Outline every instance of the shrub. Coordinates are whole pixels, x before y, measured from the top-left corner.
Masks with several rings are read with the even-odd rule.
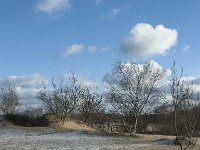
[[[9,121],[15,125],[29,127],[44,127],[49,125],[49,121],[47,117],[45,115],[39,116],[32,116],[24,114],[6,114],[3,116],[5,120]]]

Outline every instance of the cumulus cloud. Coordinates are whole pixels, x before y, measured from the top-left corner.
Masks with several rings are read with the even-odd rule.
[[[124,41],[121,46],[120,51],[124,53],[125,54],[129,54],[138,56],[142,56],[146,57],[152,55],[156,55],[156,54],[160,55],[161,54],[165,54],[165,52],[173,47],[177,43],[178,33],[175,29],[171,29],[167,28],[163,25],[159,25],[155,26],[155,29],[152,25],[145,23],[138,23],[140,24],[136,24],[130,31],[129,34]]]
[[[4,81],[8,81],[8,82],[13,84],[14,85],[19,86],[24,88],[25,87],[37,87],[39,83],[44,82],[42,81],[47,82],[47,80],[46,80],[39,74],[34,74],[30,76],[13,76],[15,75],[7,77],[1,80],[1,82]]]
[[[72,46],[68,47],[64,50],[64,52],[62,56],[64,58],[66,58],[73,55],[82,53],[85,49],[85,46],[82,44],[73,44]]]
[[[48,81],[40,75],[38,74],[32,74],[34,75],[26,76],[9,76],[4,78],[0,80],[0,83],[8,82],[16,87],[16,91],[20,98],[21,98],[21,102],[23,106],[29,106],[37,104],[41,103],[37,100],[36,99],[36,95],[38,91],[39,93],[40,87],[40,86],[43,82],[45,85]]]
[[[122,63],[121,66],[122,64],[122,69],[125,70],[127,70],[125,69],[132,71],[130,70],[134,70],[132,69],[136,67],[140,70],[143,70],[144,66],[144,64],[142,63]],[[109,84],[115,84],[116,82],[115,76],[111,73],[106,73],[103,78],[103,82]],[[152,68],[152,69],[157,70],[159,70],[161,72],[166,70],[160,65],[160,64],[153,60],[150,60],[149,63]]]
[[[49,16],[54,16],[59,13],[60,13],[70,8],[71,5],[69,0],[40,0],[39,4],[36,6],[36,10],[40,12],[46,13]]]
[[[158,84],[157,88],[158,88],[166,93],[166,99],[170,100],[172,99],[169,93],[170,93],[170,85],[169,87],[170,81],[171,69],[167,68],[168,69],[163,68],[160,64],[155,61],[151,60],[150,62],[152,66],[156,69],[163,70],[165,70],[165,75],[166,75]],[[193,90],[194,94],[196,94],[200,93],[200,77],[188,76],[183,76],[181,79],[181,80],[186,87],[188,86]],[[106,86],[109,85],[113,85],[117,83],[115,76],[111,73],[106,73],[103,78],[103,82],[104,82]],[[131,69],[132,65],[132,63],[124,63],[123,65],[125,69],[127,68]],[[140,67],[138,68],[142,69],[143,65],[142,63],[137,65]]]
[[[170,68],[165,68],[157,62],[154,60],[150,60],[149,62],[151,65],[153,69],[157,70],[164,71],[165,75],[163,79],[158,83],[158,88],[162,88],[160,89],[166,92],[169,92],[169,86],[171,73],[172,73]],[[200,77],[188,76],[183,76],[181,79],[182,82],[183,80],[183,83],[192,87],[195,93],[196,92],[200,92]],[[112,85],[116,83],[117,81],[114,75],[110,72],[108,73],[106,73],[103,77],[103,83],[109,84]],[[142,70],[143,68],[143,63],[135,63],[137,64],[132,63],[128,63],[124,62],[126,63],[122,63],[123,67],[123,69],[130,69],[134,66],[132,65],[137,65],[138,68]]]
[[[149,62],[151,67],[152,66],[153,69],[154,67],[156,71],[157,70],[163,71],[164,70],[162,66],[157,62],[155,60],[151,60]]]

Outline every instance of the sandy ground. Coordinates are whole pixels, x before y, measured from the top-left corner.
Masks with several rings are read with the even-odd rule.
[[[0,150],[47,150],[45,149],[52,150],[96,150],[143,150],[172,150],[170,149],[178,150],[178,147],[172,145],[172,141],[168,140],[164,140],[160,141],[156,137],[149,139],[144,136],[139,138],[133,138],[122,136],[110,136],[95,132],[85,133],[81,131],[71,132],[60,131],[50,128],[46,129],[42,128],[43,129],[36,128],[35,130],[31,129],[32,130],[20,129],[7,129],[3,128],[5,129],[0,129]]]
[[[99,132],[93,130],[83,125],[78,124],[78,125],[72,122],[68,122],[63,124],[58,124],[56,128],[37,128],[19,127],[11,125],[7,125],[6,127],[0,127],[0,150],[179,150],[179,147],[173,145],[173,141],[174,137],[173,136],[151,135],[138,135],[134,138],[129,136],[122,136],[110,134],[106,134]],[[197,145],[195,150],[200,150],[200,144]]]

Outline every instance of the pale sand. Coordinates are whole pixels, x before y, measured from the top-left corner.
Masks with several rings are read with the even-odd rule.
[[[174,136],[154,135],[141,134],[137,134],[135,138],[131,137],[127,135],[121,136],[114,134],[105,135],[105,134],[96,131],[90,128],[83,124],[79,123],[79,124],[72,121],[61,123],[56,124],[56,127],[35,128],[29,127],[18,127],[10,124],[5,128],[0,128],[0,150],[47,150],[45,149],[52,150],[111,150],[177,150],[181,149],[177,146],[173,145]],[[200,142],[198,139],[197,147],[196,145],[195,150],[200,150]]]

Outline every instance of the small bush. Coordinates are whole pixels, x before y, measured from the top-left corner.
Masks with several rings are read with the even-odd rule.
[[[7,114],[3,116],[5,120],[9,121],[15,125],[29,127],[44,127],[49,125],[49,121],[47,117],[45,115],[39,116],[32,116],[24,114]]]

